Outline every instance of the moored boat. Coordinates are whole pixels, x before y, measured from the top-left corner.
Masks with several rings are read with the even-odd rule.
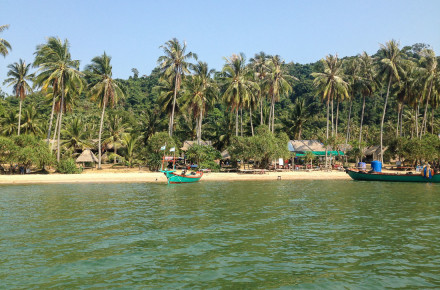
[[[395,173],[371,172],[367,172],[354,169],[346,169],[346,173],[354,180],[372,181],[378,181],[401,182],[413,182],[436,183],[440,183],[440,174],[435,174],[432,170],[426,174],[426,170],[423,171],[425,172],[412,174],[412,173],[401,174]]]
[[[180,174],[178,174],[176,170],[161,170],[161,172],[163,172],[167,178],[168,182],[168,184],[183,183],[193,183],[199,181],[203,175],[203,172],[199,171],[194,173],[195,172],[192,172],[188,174],[184,171]]]

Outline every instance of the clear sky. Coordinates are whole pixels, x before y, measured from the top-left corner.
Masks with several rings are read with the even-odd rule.
[[[54,36],[70,40],[72,58],[81,60],[82,69],[92,58],[105,52],[112,56],[113,74],[115,78],[126,78],[131,75],[131,68],[137,68],[141,75],[150,73],[162,52],[159,46],[174,37],[187,42],[189,50],[198,54],[200,60],[206,61],[210,67],[220,70],[224,62],[223,57],[243,51],[248,59],[261,50],[269,54],[278,54],[287,62],[311,63],[330,53],[342,56],[355,55],[364,51],[371,54],[378,50],[380,44],[394,38],[403,46],[421,42],[429,44],[440,54],[440,0],[311,0],[269,1],[251,0],[220,1],[209,0],[199,1],[169,0],[165,1],[65,0],[0,0],[0,25],[8,23],[11,27],[0,35],[12,44],[12,51],[6,58],[0,57],[0,87],[9,94],[12,90],[1,85],[6,76],[7,65],[22,58],[28,62],[32,61],[36,45],[44,43],[47,37]]]

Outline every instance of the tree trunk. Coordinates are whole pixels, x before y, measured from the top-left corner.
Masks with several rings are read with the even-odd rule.
[[[55,105],[55,97],[54,95],[52,107],[50,120],[49,125],[47,137],[47,143],[49,146],[50,140],[50,136],[53,120]]]
[[[106,105],[106,103],[104,99],[102,113],[101,115],[100,126],[98,140],[98,169],[101,169],[101,159],[102,153],[101,140],[102,132],[104,117]]]
[[[238,138],[238,106],[236,109],[236,135]]]
[[[113,142],[114,150],[114,156],[115,154],[114,159],[114,164],[116,164],[117,158],[116,156],[117,154],[116,142]]]
[[[263,125],[264,124],[263,113],[263,98],[260,94],[260,125]]]
[[[19,113],[18,128],[18,136],[20,135],[21,119],[22,103],[22,101],[20,97],[19,108]]]
[[[347,125],[346,143],[347,145],[350,137],[350,123],[351,119],[352,103],[353,103],[351,98],[350,102],[349,113]]]
[[[251,132],[252,136],[254,136],[254,132],[252,118],[252,108],[250,105],[250,118]]]
[[[431,134],[434,134],[434,108],[432,105],[431,110],[432,108],[431,123]]]
[[[332,130],[331,135],[333,138],[334,134],[334,103],[332,98],[331,100],[331,128]]]
[[[63,110],[64,104],[64,93],[65,95],[64,86],[64,81],[62,76],[61,78],[61,90],[62,90],[61,94],[61,98],[60,115],[59,126],[58,130],[57,147],[57,162],[60,162],[60,136],[62,121]]]
[[[365,96],[363,96],[363,101],[361,117],[360,124],[359,141],[359,149],[361,149],[362,135],[362,130],[364,114],[365,104]]]
[[[388,87],[387,90],[387,94],[385,100],[385,101],[382,118],[381,120],[380,139],[380,158],[383,165],[383,128],[385,116],[387,104],[388,99],[392,80],[392,74],[389,79]]]
[[[270,108],[269,112],[269,116],[268,123],[269,131],[271,131],[271,125],[272,121],[271,123],[272,117],[272,97],[271,99]]]
[[[417,108],[415,114],[415,118],[416,134],[416,138],[420,137],[419,136],[418,118],[419,112],[419,104],[417,101]]]
[[[241,119],[240,127],[241,137],[243,137],[243,109],[241,106],[240,111],[240,121]]]
[[[420,134],[420,140],[422,136],[422,133],[423,131],[425,135],[426,133],[427,113],[429,102],[430,97],[432,89],[433,80],[431,80],[427,98],[426,97],[426,102],[425,107],[423,120],[422,124],[422,128]]]
[[[327,102],[327,121],[326,136],[327,141],[329,137],[329,110],[330,104],[328,99]]]
[[[275,107],[275,101],[273,97],[272,104],[272,133],[274,133],[274,118],[275,110],[274,105]]]
[[[397,117],[398,115],[396,130],[396,139],[399,135],[399,123],[400,115],[401,105],[398,101],[398,110],[397,114],[398,112]]]
[[[337,105],[336,119],[335,122],[335,134],[337,137],[338,133],[338,129],[339,113],[339,100],[338,98]]]
[[[174,116],[175,112],[175,108],[177,92],[177,85],[178,77],[178,73],[176,73],[175,82],[174,94],[173,99],[173,104],[172,108],[171,121],[169,127],[169,136],[172,137],[173,133]]]
[[[403,133],[403,118],[404,106],[403,103],[400,111],[400,136],[401,136],[405,135]]]
[[[52,144],[51,145],[51,151],[52,153],[54,149],[55,139],[56,141],[57,132],[59,125],[59,113],[57,113],[57,117],[55,127],[53,138],[52,140],[53,140]]]

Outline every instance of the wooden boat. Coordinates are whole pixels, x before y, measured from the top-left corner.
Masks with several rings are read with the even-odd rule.
[[[401,182],[413,182],[436,183],[440,183],[440,174],[434,174],[434,171],[432,170],[426,174],[426,170],[421,173],[412,174],[412,173],[401,174],[393,173],[373,172],[371,173],[354,169],[346,169],[346,173],[354,180],[372,181],[378,181]]]
[[[203,172],[199,171],[195,173],[193,172],[192,172],[188,174],[185,172],[180,173],[182,174],[178,174],[176,170],[161,170],[161,172],[163,172],[167,178],[168,182],[168,184],[185,183],[191,183],[198,182],[201,178],[203,176]]]

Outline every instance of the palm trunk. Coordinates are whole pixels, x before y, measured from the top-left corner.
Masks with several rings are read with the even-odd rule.
[[[61,81],[61,88],[62,92],[61,97],[60,116],[58,132],[57,145],[57,162],[60,162],[60,135],[62,122],[62,118],[64,105],[64,93],[65,95],[64,88],[64,81],[62,76]]]
[[[275,110],[274,105],[275,107],[275,101],[273,97],[272,104],[272,133],[274,133],[274,120],[275,118],[274,119]]]
[[[405,135],[403,133],[403,118],[404,106],[403,103],[400,111],[400,136],[401,136]]]
[[[339,113],[339,100],[338,98],[337,105],[336,119],[335,122],[335,134],[337,137],[338,133],[338,129]]]
[[[268,123],[269,131],[271,131],[271,125],[272,121],[271,123],[272,117],[272,97],[271,99],[270,108],[269,112],[269,116]]]
[[[57,132],[59,125],[59,113],[57,113],[57,117],[55,127],[53,138],[52,140],[53,140],[51,147],[51,151],[52,153],[54,149],[55,139],[56,141]]]
[[[55,97],[54,95],[52,107],[50,120],[49,125],[47,137],[47,143],[49,146],[51,131],[53,120],[55,105]]]
[[[114,150],[114,156],[115,154],[114,159],[114,164],[116,164],[117,156],[116,158],[117,153],[116,142],[113,142]]]
[[[18,136],[20,135],[21,119],[22,103],[22,101],[20,97],[19,108],[19,113],[18,128]]]
[[[264,124],[263,113],[263,99],[261,95],[260,98],[260,125],[263,125]]]
[[[178,77],[178,73],[176,73],[175,82],[174,94],[173,99],[173,104],[172,108],[171,121],[169,127],[169,136],[172,137],[173,133],[174,116],[175,112],[175,108],[177,92],[177,85]]]
[[[420,137],[419,136],[418,118],[419,112],[419,104],[417,101],[417,107],[415,115],[416,132],[416,138]]]
[[[392,80],[392,76],[391,74],[389,81],[387,91],[387,93],[384,106],[383,113],[381,121],[380,138],[380,155],[381,161],[383,164],[383,128],[385,116],[387,104],[388,99]]]
[[[102,113],[101,115],[100,126],[98,140],[98,169],[101,169],[101,158],[102,154],[101,141],[102,132],[104,117],[106,105],[106,103],[104,100],[103,105]]]
[[[202,131],[202,122],[203,112],[203,108],[201,108],[200,111],[199,121],[198,128],[199,132],[198,133],[198,139],[199,145],[202,139],[202,135],[201,137]]]
[[[326,136],[327,141],[329,137],[329,112],[330,104],[328,99],[327,102],[327,121]]]
[[[332,98],[331,103],[331,128],[332,130],[331,135],[333,138],[334,134],[334,103]]]
[[[252,136],[254,136],[254,132],[252,120],[252,107],[250,107],[250,118],[251,132]]]
[[[423,119],[421,132],[420,137],[421,139],[422,135],[422,133],[423,131],[425,135],[426,133],[427,113],[429,102],[430,97],[432,89],[433,80],[431,80],[427,98],[426,97],[426,102],[425,106],[424,115]]]
[[[398,112],[397,117],[398,115],[396,130],[396,139],[399,135],[399,123],[400,115],[401,105],[402,104],[398,103],[398,110],[397,114]]]
[[[364,114],[365,104],[365,96],[363,96],[363,101],[361,117],[360,123],[359,140],[359,149],[361,148],[362,136],[362,130]]]
[[[432,109],[431,122],[431,134],[434,134],[434,108],[432,105]]]
[[[240,125],[240,127],[241,137],[243,137],[243,110],[241,106],[240,111],[240,122],[241,120]]]
[[[236,135],[238,138],[238,106],[236,109]]]
[[[347,145],[350,137],[350,125],[351,119],[352,103],[353,103],[351,98],[350,102],[349,113],[347,125],[346,143]]]

